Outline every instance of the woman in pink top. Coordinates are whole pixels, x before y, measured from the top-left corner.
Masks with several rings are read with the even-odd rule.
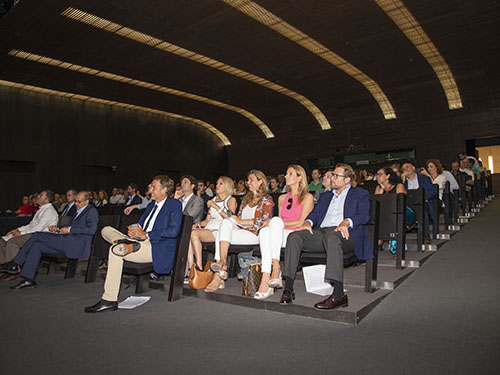
[[[280,195],[278,204],[279,210],[279,217],[272,218],[268,225],[260,230],[259,235],[259,242],[261,251],[262,263],[262,280],[258,291],[255,293],[254,298],[259,299],[263,299],[269,297],[273,292],[274,288],[281,286],[280,267],[280,254],[281,248],[286,246],[286,240],[289,234],[301,226],[304,222],[306,217],[312,210],[314,206],[314,199],[312,194],[308,193],[307,177],[304,169],[299,165],[289,165],[285,178],[289,193]]]

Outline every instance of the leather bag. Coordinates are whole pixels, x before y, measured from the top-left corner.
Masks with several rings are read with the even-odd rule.
[[[207,287],[207,286],[212,280],[214,272],[210,269],[212,262],[208,262],[205,266],[203,272],[195,263],[191,268],[189,274],[189,287],[193,289],[203,289]]]
[[[247,296],[253,296],[258,290],[261,282],[262,276],[262,263],[256,263],[249,266],[248,274],[246,278],[242,280],[242,295]]]

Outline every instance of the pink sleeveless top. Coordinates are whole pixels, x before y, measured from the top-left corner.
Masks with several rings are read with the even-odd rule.
[[[290,221],[294,221],[299,220],[302,212],[303,206],[303,202],[298,206],[298,196],[292,197],[292,205],[290,209],[286,208],[290,206],[290,193],[287,193],[282,203],[281,215],[281,219],[285,222]],[[284,228],[287,229],[295,229],[293,228]]]

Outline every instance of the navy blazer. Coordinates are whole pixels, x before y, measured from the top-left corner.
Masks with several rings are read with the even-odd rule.
[[[182,204],[177,199],[167,198],[156,218],[152,229],[148,234],[152,248],[152,254],[153,266],[156,273],[162,274],[166,274],[170,272],[172,268],[175,254],[177,241],[176,238],[179,234],[181,228],[182,218]],[[155,204],[153,200],[147,207],[140,219],[139,223],[143,229],[145,222]]]
[[[424,189],[424,199],[426,203],[426,207],[429,214],[434,219],[434,209],[432,204],[428,201],[437,197],[438,197],[438,191],[432,182],[432,181],[427,175],[417,174],[418,185]],[[408,178],[406,178],[404,184],[406,190],[408,190]]]
[[[370,210],[369,193],[364,189],[355,187],[351,187],[348,192],[344,204],[344,219],[352,219],[353,227],[348,230],[353,240],[355,252],[358,259],[373,259],[373,250],[363,224],[370,220]],[[334,195],[332,191],[326,191],[320,195],[319,199],[313,210],[305,220],[311,220],[313,229],[318,228],[323,221],[327,213],[331,200]]]
[[[78,217],[72,219],[72,221],[63,227],[71,227],[69,235],[57,235],[62,238],[63,238],[66,243],[64,246],[64,250],[67,257],[73,259],[85,259],[89,258],[92,245],[93,237],[96,233],[98,222],[98,213],[96,208],[89,204],[88,204]]]
[[[130,203],[125,205],[127,207],[133,205],[138,205],[142,203],[142,198],[135,194]],[[127,199],[128,201],[128,198]]]

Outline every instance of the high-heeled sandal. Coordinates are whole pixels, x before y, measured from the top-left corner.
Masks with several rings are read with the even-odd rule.
[[[219,289],[224,289],[225,287],[225,283],[223,280],[219,280],[219,281],[216,287],[213,286],[213,284],[211,288],[212,281],[204,290],[205,292],[209,292],[209,293],[217,291]]]
[[[212,263],[211,268],[212,271],[217,272],[219,273],[219,277],[224,281],[228,279],[228,273],[226,267],[218,263]]]
[[[257,300],[264,299],[265,299],[271,296],[274,292],[274,288],[269,287],[267,291],[266,292],[262,292],[258,291],[254,294],[254,299],[259,299]]]
[[[270,279],[268,282],[268,286],[271,288],[282,288],[282,276],[280,271],[279,277],[274,279]]]

